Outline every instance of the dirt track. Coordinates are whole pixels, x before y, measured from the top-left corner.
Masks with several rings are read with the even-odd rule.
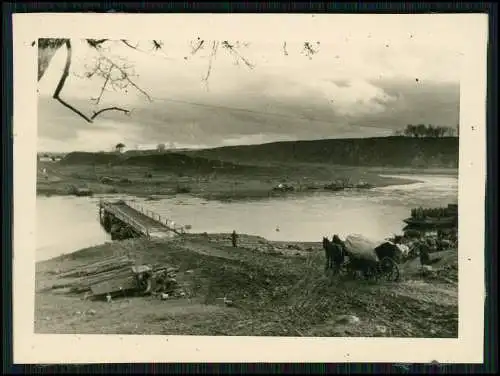
[[[340,277],[330,281],[323,276],[323,252],[318,244],[290,244],[269,242],[259,237],[241,236],[239,248],[230,247],[230,234],[219,235],[191,235],[183,239],[152,242],[141,240],[124,241],[91,248],[37,265],[37,288],[46,287],[54,280],[49,271],[86,263],[111,254],[128,254],[142,263],[162,263],[179,266],[178,280],[184,287],[188,297],[163,301],[149,297],[119,299],[111,303],[84,300],[79,296],[62,294],[52,291],[36,293],[35,332],[54,333],[102,333],[231,335],[346,336],[457,337],[458,328],[458,284],[436,279],[426,282],[417,272],[416,263],[403,266],[403,280],[399,283],[355,281]],[[220,298],[226,296],[234,301],[235,307],[225,307]],[[446,263],[453,263],[457,252],[449,251]]]

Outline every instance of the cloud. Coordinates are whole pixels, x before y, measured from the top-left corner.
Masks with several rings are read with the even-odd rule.
[[[205,97],[211,100],[195,100],[184,102],[157,101],[136,107],[130,117],[120,113],[110,112],[93,124],[88,124],[50,98],[40,98],[39,123],[39,136],[45,140],[39,147],[50,145],[72,149],[107,149],[121,141],[128,145],[140,144],[175,143],[184,147],[202,145],[213,146],[243,143],[269,142],[277,140],[377,136],[390,134],[395,130],[404,128],[409,123],[437,124],[451,126],[457,125],[459,117],[459,85],[411,80],[376,80],[368,81],[354,80],[336,81],[332,79],[314,87],[310,85],[302,94],[282,96],[273,91],[275,81],[271,79],[251,86],[257,92],[262,88],[262,96],[248,96],[245,87],[229,96],[215,95]],[[74,100],[74,105],[90,111],[88,100]],[[65,141],[49,143],[48,139]],[[333,97],[333,102],[326,99]]]
[[[389,95],[381,88],[374,85],[367,81],[356,79],[339,86],[335,83],[331,81],[323,81],[319,88],[326,98],[330,100],[336,113],[346,116],[350,116],[354,115],[358,116],[378,114],[385,111],[387,106],[394,102],[397,98]]]
[[[131,122],[123,121],[124,115],[106,115],[101,118],[99,122],[93,123],[88,123],[67,109],[51,98],[39,97],[38,126],[38,149],[46,151],[58,151],[87,150],[91,151],[104,150],[108,150],[119,142],[123,142],[126,144],[134,144],[142,139],[141,127]],[[85,111],[88,102],[84,100],[77,100],[73,99],[72,104]]]

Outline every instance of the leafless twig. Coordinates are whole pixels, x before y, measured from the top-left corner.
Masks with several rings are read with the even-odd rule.
[[[117,88],[125,89],[129,84],[146,97],[150,102],[152,99],[148,93],[137,85],[130,77],[132,75],[124,69],[131,68],[126,66],[121,67],[108,57],[101,53],[100,52],[100,57],[111,66],[110,68],[109,75],[116,69],[120,74],[120,76],[116,78],[111,80],[111,84],[114,88],[119,87]],[[125,81],[127,84],[120,86],[119,81]]]
[[[160,49],[162,49],[163,45],[163,41],[153,40],[153,49],[156,51]]]
[[[109,40],[107,39],[86,39],[87,42],[91,47],[96,48],[96,49],[101,47],[101,45],[107,41]]]
[[[138,50],[138,45],[134,46],[130,44],[127,40],[123,39],[122,38],[121,42],[128,47],[133,49]]]
[[[316,49],[314,48],[312,43],[310,42],[304,42],[302,53],[303,54],[304,54],[310,59],[312,59],[312,56],[318,53],[319,52],[319,48],[320,42],[316,42]]]
[[[215,57],[218,49],[219,43],[218,41],[214,41],[212,45],[212,49],[209,58],[209,62],[207,72],[204,78],[203,79],[204,81],[208,81],[209,78],[211,73],[212,66],[213,60]]]
[[[128,110],[114,106],[113,107],[105,108],[94,112],[90,119],[94,119],[99,115],[104,112],[113,110],[122,112],[126,114],[130,114],[131,112],[132,111]]]
[[[68,38],[65,42],[67,52],[67,56],[64,68],[61,76],[57,86],[53,94],[53,98],[70,110],[75,113],[88,122],[92,123],[95,118],[100,114],[106,111],[117,110],[125,113],[129,113],[131,111],[117,107],[113,107],[102,109],[96,112],[95,111],[91,118],[87,116],[70,104],[64,100],[60,96],[61,92],[64,87],[67,78],[69,74],[70,69],[72,60],[72,48],[71,43]]]
[[[250,62],[243,56],[240,54],[235,45],[230,44],[227,40],[222,42],[222,47],[227,49],[232,55],[236,57],[236,61],[238,62],[239,60],[243,61],[246,66],[251,69],[253,69],[254,65]]]
[[[194,46],[192,41],[191,43],[192,51],[191,50],[191,55],[195,55],[200,50],[204,48],[205,41],[201,39],[198,37],[195,45]]]

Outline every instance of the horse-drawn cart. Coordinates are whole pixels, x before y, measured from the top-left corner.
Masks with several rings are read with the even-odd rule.
[[[324,237],[324,245],[327,256],[327,268],[335,272],[344,271],[350,274],[354,277],[360,274],[367,279],[373,278],[377,280],[384,278],[389,281],[398,281],[400,274],[398,265],[405,255],[403,248],[389,241],[377,242],[366,238],[360,235],[348,235],[344,242],[338,238],[331,242]]]
[[[375,242],[359,235],[349,235],[344,242],[346,255],[348,256],[348,260],[346,264],[346,269],[354,274],[360,273],[367,279],[372,278],[379,279],[384,278],[389,281],[398,281],[400,274],[398,264],[401,260],[403,255],[400,247],[393,243],[388,241],[380,242]]]

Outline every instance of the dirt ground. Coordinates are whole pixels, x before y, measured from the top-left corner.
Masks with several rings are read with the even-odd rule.
[[[271,242],[259,237],[242,235],[237,248],[231,247],[230,234],[192,234],[170,240],[150,241],[136,239],[110,243],[86,249],[36,264],[35,329],[36,333],[127,334],[297,336],[325,336],[458,337],[458,288],[456,278],[457,250],[442,251],[440,265],[436,265],[443,273],[433,273],[432,277],[424,277],[419,271],[418,261],[410,261],[401,266],[401,282],[375,282],[356,280],[341,276],[328,279],[323,272],[324,254],[320,244]],[[178,267],[177,279],[186,293],[186,297],[161,300],[151,296],[115,298],[112,302],[85,300],[82,296],[49,289],[55,281],[54,272],[95,261],[106,256],[127,254],[138,263],[163,264]],[[233,301],[234,306],[228,308],[223,301],[224,297]]]

